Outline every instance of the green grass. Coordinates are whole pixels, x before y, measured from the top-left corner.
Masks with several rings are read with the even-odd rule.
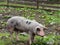
[[[10,40],[9,35],[10,34],[6,32],[4,33],[0,33],[0,44],[3,45],[8,45],[9,44],[10,45],[22,43],[27,42],[28,38],[28,35],[26,35],[24,36],[19,34],[20,41],[19,42],[15,41],[17,40],[13,38],[13,40]],[[60,40],[59,41],[60,37],[60,36],[52,35],[51,34],[49,35],[44,37],[36,36],[35,37],[35,43],[32,43],[32,45],[47,45],[47,43],[51,44],[48,42],[50,42],[54,45],[58,45],[58,43]],[[15,37],[15,34],[12,35]],[[4,36],[4,37],[3,38],[3,36]],[[7,36],[7,37],[6,38],[6,36]]]

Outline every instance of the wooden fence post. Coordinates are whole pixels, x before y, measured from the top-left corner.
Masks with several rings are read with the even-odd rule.
[[[37,9],[39,9],[39,0],[36,0],[37,4]]]
[[[9,0],[6,0],[7,5],[7,9],[9,6]]]

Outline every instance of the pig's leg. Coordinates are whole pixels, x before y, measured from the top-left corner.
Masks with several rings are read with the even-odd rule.
[[[19,35],[18,37],[19,32],[17,30],[16,35],[16,39],[18,42],[19,39]]]
[[[13,32],[14,28],[10,28],[9,30],[10,34],[10,38],[12,41],[13,37]]]
[[[18,33],[19,35],[19,30],[16,28],[14,28],[14,29],[16,36],[16,40],[18,41],[19,40]]]
[[[36,35],[30,32],[29,33],[29,45],[31,45],[34,41],[34,37]]]
[[[12,41],[13,37],[13,32],[10,32],[10,38]]]

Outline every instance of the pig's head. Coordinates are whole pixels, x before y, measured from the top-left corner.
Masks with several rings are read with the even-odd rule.
[[[35,34],[41,36],[42,38],[45,34],[44,29],[46,29],[46,27],[37,26],[35,29]]]

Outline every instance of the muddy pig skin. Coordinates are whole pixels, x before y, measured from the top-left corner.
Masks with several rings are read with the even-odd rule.
[[[12,18],[8,19],[7,24],[7,29],[10,33],[11,39],[13,36],[12,37],[13,32],[16,32],[16,40],[19,40],[18,35],[18,33],[25,32],[29,34],[29,45],[31,45],[31,44],[34,40],[34,36],[37,35],[44,37],[43,36],[45,35],[44,30],[46,27],[43,25],[34,20],[30,20],[20,16],[13,16],[15,17],[10,17]]]

